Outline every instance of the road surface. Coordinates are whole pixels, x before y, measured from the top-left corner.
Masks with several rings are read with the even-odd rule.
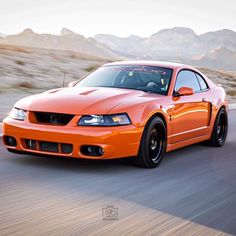
[[[144,169],[133,166],[121,160],[109,161],[91,161],[57,158],[50,158],[12,154],[7,152],[0,142],[0,235],[114,235],[221,235],[236,235],[236,111],[230,111],[230,126],[228,140],[223,148],[214,148],[201,145],[196,145],[168,153],[158,169]]]

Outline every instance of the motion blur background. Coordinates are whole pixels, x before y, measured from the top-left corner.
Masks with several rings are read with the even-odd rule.
[[[215,82],[223,85],[229,96],[230,102],[236,102],[236,22],[235,18],[236,4],[234,0],[204,1],[183,0],[174,2],[170,0],[160,1],[147,0],[143,1],[125,0],[116,1],[112,0],[102,0],[98,1],[86,0],[58,0],[52,1],[10,0],[6,1],[0,0],[0,98],[1,102],[0,111],[0,122],[8,112],[16,100],[22,97],[57,87],[61,87],[64,73],[66,73],[66,83],[77,79],[100,65],[110,61],[131,59],[164,60],[185,63],[196,66]]]
[[[166,154],[161,166],[156,169],[140,169],[121,160],[109,161],[92,161],[76,159],[50,158],[12,154],[7,152],[0,139],[0,235],[133,235],[236,235],[236,161],[235,157],[236,135],[236,109],[229,112],[229,132],[226,144],[221,148],[212,148],[199,144]],[[66,84],[81,77],[95,68],[107,62],[119,60],[164,60],[184,63],[196,66],[215,82],[221,84],[226,89],[231,103],[236,102],[236,0],[230,0],[98,0],[37,0],[0,0],[0,136],[1,134],[1,122],[18,99],[31,94],[62,86],[64,73],[66,73]],[[118,219],[111,221],[103,220],[102,210],[112,204],[118,212]]]

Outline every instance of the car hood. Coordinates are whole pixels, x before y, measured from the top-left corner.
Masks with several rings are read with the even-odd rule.
[[[27,97],[22,99],[15,104],[15,107],[26,110],[30,111],[53,112],[57,113],[76,114],[82,115],[85,114],[107,114],[115,107],[127,101],[131,101],[143,97],[141,100],[146,101],[152,99],[149,94],[142,91],[126,89],[94,87],[73,87],[71,88],[61,88],[52,90],[39,94]],[[155,95],[155,99],[163,96]]]

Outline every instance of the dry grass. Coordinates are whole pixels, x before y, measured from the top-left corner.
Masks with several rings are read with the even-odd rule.
[[[63,73],[66,72],[66,83],[81,78],[82,76],[100,65],[109,62],[106,60],[84,54],[68,51],[51,50],[34,48],[17,47],[5,45],[0,45],[0,76],[1,82],[0,87],[0,91],[7,91],[12,89],[21,91],[37,89],[44,90],[62,86]]]
[[[30,48],[17,46],[11,45],[6,45],[0,44],[0,50],[2,51],[6,50],[4,51],[13,51],[17,53],[29,53],[31,52]]]
[[[35,88],[33,84],[34,83],[24,81],[22,82],[18,82],[20,83],[16,84],[16,89],[17,87],[22,88],[31,89]]]
[[[64,51],[22,47],[18,46],[0,45],[0,81],[1,79],[0,89],[1,93],[7,92],[13,89],[16,93],[19,91],[26,91],[30,92],[36,89],[41,91],[62,86],[63,73],[66,72],[66,84],[73,80],[78,80],[85,74],[93,70],[101,65],[112,61],[101,59],[96,57],[70,51]],[[218,70],[214,70],[206,68],[198,68],[217,84],[222,84],[229,96],[230,101],[236,102],[236,72]]]
[[[227,93],[229,96],[236,97],[236,91],[235,90],[233,91],[228,91]]]
[[[94,70],[100,66],[98,65],[92,65],[84,69],[86,72],[90,72]]]
[[[202,72],[215,83],[217,84],[221,84],[224,89],[225,89],[227,94],[229,97],[229,101],[232,102],[236,102],[236,72],[231,71],[215,70],[210,69],[206,68],[200,68],[198,69]]]
[[[21,66],[25,65],[25,62],[24,62],[20,60],[16,60],[15,63],[18,65],[23,65]]]

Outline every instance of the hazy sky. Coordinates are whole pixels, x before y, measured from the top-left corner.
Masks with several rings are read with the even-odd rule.
[[[17,33],[26,28],[32,28],[35,32],[59,34],[62,27],[67,27],[78,33],[88,36],[92,36],[98,33],[105,33],[114,34],[120,36],[126,36],[133,34],[144,36],[148,36],[164,28],[168,28],[177,26],[190,27],[198,34],[210,31],[226,28],[236,31],[236,0],[0,0],[0,33],[11,34]]]

